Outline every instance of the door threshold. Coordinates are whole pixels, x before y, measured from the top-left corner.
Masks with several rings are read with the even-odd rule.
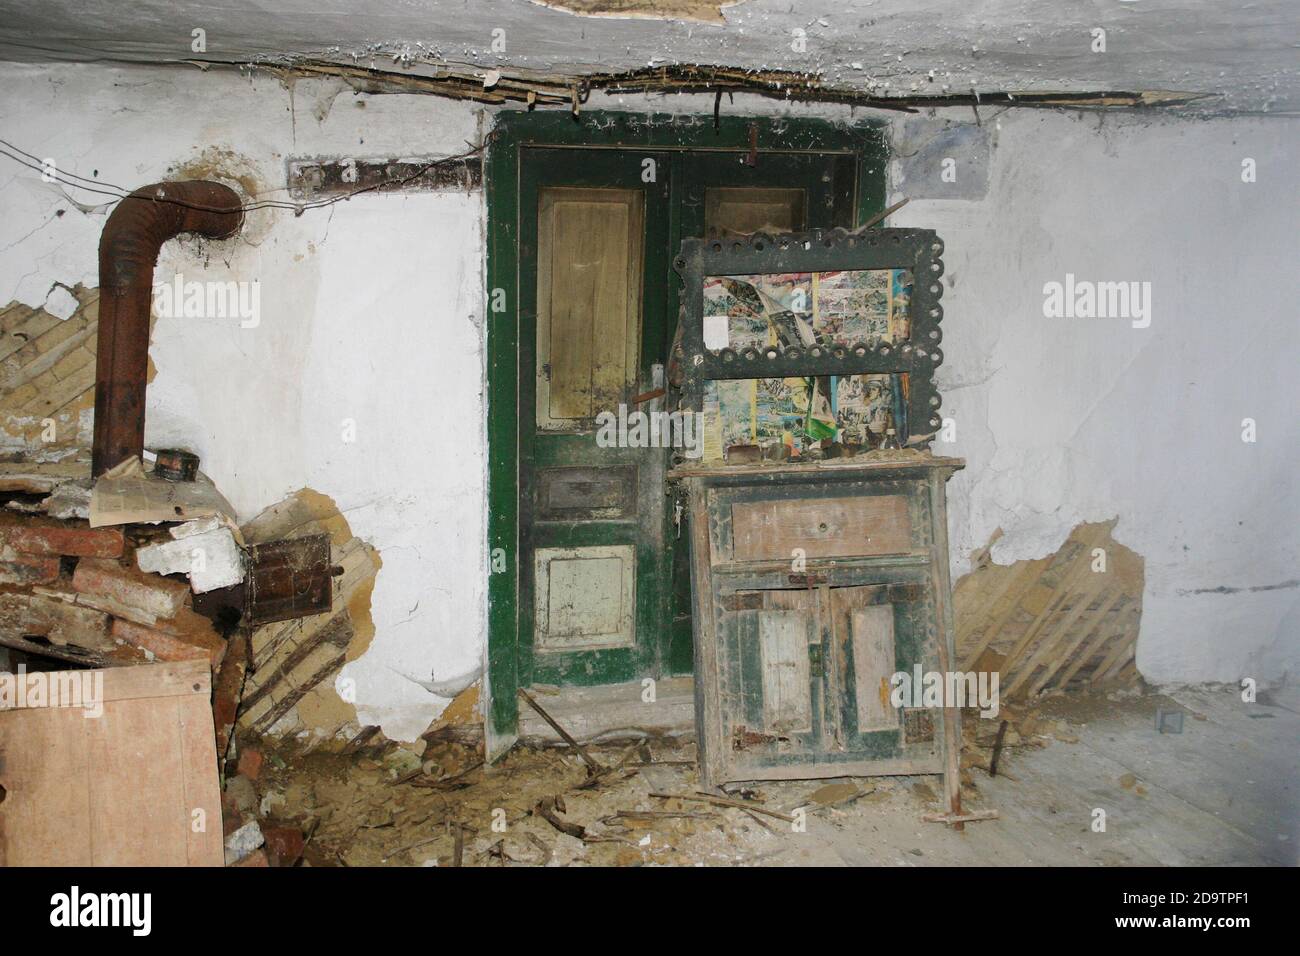
[[[695,728],[694,680],[690,675],[656,680],[653,686],[654,701],[647,700],[649,688],[640,681],[582,687],[556,687],[552,685],[536,685],[527,689],[552,718],[579,742],[612,742],[667,736],[693,736]],[[519,739],[532,744],[546,744],[562,740],[552,727],[521,700],[519,718]]]

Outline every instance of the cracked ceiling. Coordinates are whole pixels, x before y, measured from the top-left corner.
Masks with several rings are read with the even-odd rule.
[[[798,89],[795,98],[918,97],[1099,92],[1209,94],[1193,104],[1198,112],[1290,113],[1300,110],[1299,12],[1292,0],[1207,4],[1199,0],[1055,0],[840,0],[741,0],[735,3],[676,0],[379,0],[363,4],[334,0],[282,0],[273,11],[257,0],[231,0],[217,7],[193,1],[140,0],[129,5],[101,0],[49,0],[39,5],[0,0],[0,58],[24,61],[54,60],[295,65],[303,61],[432,78],[448,65],[462,72],[571,85],[592,74],[616,74],[684,64],[815,74],[817,88],[837,95],[818,97]],[[205,50],[191,50],[193,30],[204,30]],[[1097,29],[1105,30],[1105,52],[1095,51]]]

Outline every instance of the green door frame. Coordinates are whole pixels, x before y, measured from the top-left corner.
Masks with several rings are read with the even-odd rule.
[[[523,147],[574,147],[695,151],[714,150],[741,151],[774,152],[810,152],[840,154],[856,166],[856,193],[850,220],[859,224],[884,208],[888,151],[883,123],[865,121],[850,126],[817,119],[698,116],[589,111],[576,120],[569,113],[509,111],[498,114],[486,158],[486,296],[488,515],[488,644],[484,691],[486,698],[485,734],[488,760],[496,759],[514,743],[518,722],[519,530],[518,426],[526,418],[518,407],[519,304],[520,160]],[[680,229],[675,210],[670,215],[670,230],[675,234]]]

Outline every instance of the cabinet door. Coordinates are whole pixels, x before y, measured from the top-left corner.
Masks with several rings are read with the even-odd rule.
[[[804,588],[739,586],[719,594],[717,648],[721,727],[707,746],[712,781],[830,776],[854,773],[922,773],[939,771],[933,723],[893,704],[891,679],[897,672],[935,666],[926,621],[934,609],[924,585],[895,572],[895,580],[860,584],[824,584]]]

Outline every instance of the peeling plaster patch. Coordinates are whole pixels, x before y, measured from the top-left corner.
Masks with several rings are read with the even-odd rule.
[[[254,202],[268,190],[260,175],[256,164],[249,158],[229,148],[213,145],[199,150],[195,147],[196,154],[187,160],[175,162],[168,167],[165,179],[182,181],[203,180],[218,182],[233,189],[245,204]],[[187,234],[177,240],[187,247],[201,247],[204,243],[219,246],[223,243],[231,244],[240,242],[257,245],[272,228],[274,210],[262,209],[247,212],[240,232],[230,239],[214,241]]]
[[[47,297],[43,307],[46,312],[56,316],[60,319],[66,319],[71,317],[80,305],[78,298],[63,285],[56,285]]]
[[[709,23],[725,23],[722,9],[737,6],[746,0],[529,0],[534,4],[578,16],[589,17],[633,19],[681,20]]]
[[[993,552],[1003,532],[998,528],[987,545],[970,556],[974,571],[961,577],[954,586],[954,610],[958,656],[964,670],[999,671],[1004,698],[1034,695],[1048,689],[1064,689],[1077,680],[1093,684],[1130,683],[1139,675],[1134,661],[1143,609],[1146,564],[1140,555],[1114,540],[1112,533],[1118,518],[1103,522],[1078,524],[1054,552],[1042,557],[1005,564],[993,563]]]
[[[0,308],[0,450],[31,456],[88,447],[92,439],[99,291],[79,285],[69,289],[57,283],[45,301],[54,307],[30,308],[17,301]],[[155,372],[151,362],[147,373],[151,381]]]
[[[376,550],[354,535],[347,520],[330,497],[305,487],[260,514],[242,528],[250,545],[323,532],[330,536],[333,563],[343,568],[343,576],[336,578],[333,605],[330,613],[264,625],[252,631],[253,665],[245,688],[239,722],[241,732],[297,737],[307,742],[350,737],[358,730],[354,692],[338,676],[341,666],[367,651],[375,633],[371,612],[372,588],[383,563]]]

